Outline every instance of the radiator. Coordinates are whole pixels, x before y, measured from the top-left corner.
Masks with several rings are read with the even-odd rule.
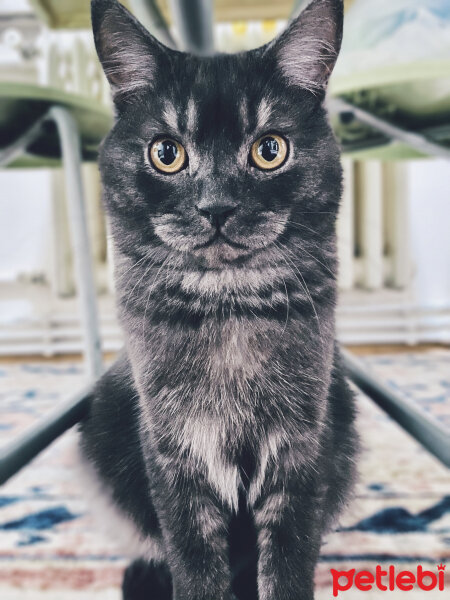
[[[402,163],[384,163],[377,161],[354,162],[350,159],[343,159],[344,181],[344,191],[337,226],[339,269],[339,286],[341,290],[363,289],[375,292],[385,289],[406,290],[410,284],[412,271],[411,267],[408,219],[408,197],[407,180]]]
[[[340,291],[337,318],[337,330],[340,341],[347,344],[412,344],[428,342],[448,343],[450,339],[450,309],[449,305],[429,306],[419,304],[414,289],[414,263],[411,257],[411,247],[409,215],[408,164],[401,162],[384,163],[372,160],[357,163],[346,157],[343,161],[344,179],[344,190],[337,228],[339,268],[338,281]]]

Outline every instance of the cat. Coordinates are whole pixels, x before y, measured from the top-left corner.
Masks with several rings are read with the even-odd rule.
[[[117,120],[101,146],[100,161],[105,206],[113,236],[118,310],[126,341],[124,352],[95,387],[88,416],[81,426],[80,453],[102,493],[133,537],[136,557],[124,576],[124,599],[174,600],[311,600],[314,595],[314,572],[323,538],[346,502],[354,481],[357,444],[354,401],[345,378],[335,338],[336,266],[335,221],[340,199],[342,178],[338,146],[330,127],[324,103],[327,84],[340,48],[344,7],[341,0],[314,0],[280,36],[262,48],[239,54],[198,57],[163,47],[117,0],[92,0],[92,20],[96,48],[112,91]]]

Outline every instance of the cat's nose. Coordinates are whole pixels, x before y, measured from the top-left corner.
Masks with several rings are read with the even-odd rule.
[[[218,228],[224,225],[229,216],[231,216],[236,210],[237,206],[229,204],[220,204],[212,203],[208,205],[201,203],[195,206],[200,215],[207,219],[212,225]]]

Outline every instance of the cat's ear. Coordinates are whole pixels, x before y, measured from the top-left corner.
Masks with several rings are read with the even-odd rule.
[[[112,89],[114,101],[118,104],[125,101],[144,88],[151,86],[157,67],[158,57],[164,52],[164,48],[139,22],[125,7],[116,0],[91,0],[91,7],[92,24],[95,44],[101,64]]]
[[[275,53],[277,63],[284,76],[293,84],[309,90],[314,93],[325,90],[340,50],[343,30],[343,0],[313,0],[288,27],[271,45],[270,51]]]

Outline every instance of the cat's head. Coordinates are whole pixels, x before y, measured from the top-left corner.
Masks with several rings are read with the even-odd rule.
[[[115,125],[102,147],[101,164],[107,210],[111,219],[115,241],[124,254],[144,254],[146,250],[156,248],[179,255],[192,266],[216,269],[238,267],[267,253],[306,241],[324,244],[334,235],[334,221],[340,197],[341,175],[337,145],[329,126],[323,103],[327,84],[340,48],[343,16],[342,0],[314,0],[278,38],[264,47],[240,54],[198,57],[168,49],[152,37],[123,6],[114,0],[92,0],[92,11],[95,42],[104,70],[112,88],[117,117]]]

